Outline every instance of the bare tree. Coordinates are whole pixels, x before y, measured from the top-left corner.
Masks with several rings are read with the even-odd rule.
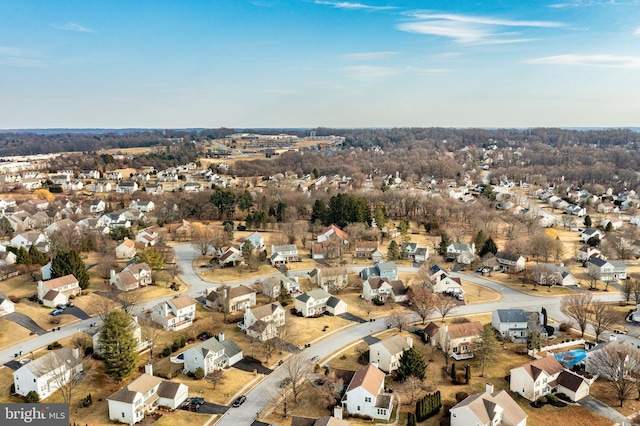
[[[285,378],[289,379],[291,385],[291,389],[294,399],[294,403],[297,403],[298,397],[303,389],[303,382],[307,377],[311,370],[311,363],[304,353],[302,353],[297,355],[288,361],[281,367],[285,374]]]
[[[214,246],[214,233],[212,229],[205,226],[198,226],[193,233],[191,244],[193,248],[199,252],[202,258],[208,254]]]
[[[100,296],[97,301],[93,305],[96,310],[98,316],[104,321],[105,317],[113,310],[119,305],[113,300],[116,298],[117,294],[110,285],[105,284],[106,294]]]
[[[111,270],[115,270],[117,264],[115,256],[111,254],[101,254],[94,268],[95,271],[99,274],[100,278],[107,280],[110,278]]]
[[[453,299],[449,297],[442,294],[440,294],[436,297],[435,304],[435,310],[440,314],[443,324],[445,321],[445,317],[457,306]]]
[[[618,342],[612,342],[599,350],[593,352],[590,357],[593,364],[597,366],[597,370],[600,376],[608,380],[606,383],[620,403],[621,408],[625,400],[630,398],[633,391],[636,386],[635,381],[632,375],[640,359],[639,350],[632,346]]]
[[[216,389],[217,385],[223,383],[225,379],[225,375],[223,370],[221,369],[215,369],[206,376],[205,379],[209,381],[213,386],[214,391]]]
[[[122,308],[127,314],[132,315],[135,307],[141,300],[141,293],[136,290],[132,290],[128,291],[122,291],[118,292],[118,298],[121,304]]]
[[[580,293],[564,297],[561,303],[561,311],[577,325],[581,332],[581,337],[583,337],[587,326],[589,322],[592,302],[592,295],[589,293]]]
[[[427,318],[435,312],[436,308],[436,297],[429,288],[422,286],[414,286],[409,289],[408,298],[411,303],[412,309],[419,315],[422,320],[422,324],[424,325]]]
[[[367,318],[369,317],[371,312],[373,311],[374,306],[371,300],[363,299],[360,304],[360,305],[362,308],[367,314]]]
[[[46,361],[39,364],[39,368],[42,374],[49,374],[49,381],[53,388],[58,388],[63,398],[64,403],[70,404],[73,396],[74,391],[80,382],[85,380],[88,374],[92,371],[93,363],[92,358],[80,353],[75,356],[74,351],[70,351],[67,347],[48,354]]]
[[[609,330],[616,321],[616,312],[612,306],[601,301],[596,301],[592,303],[591,309],[593,318],[591,322],[595,332],[595,341],[598,342],[600,336],[604,331]]]
[[[411,314],[403,311],[395,311],[388,317],[387,322],[388,325],[398,328],[400,332],[409,325],[411,316]]]
[[[634,280],[628,279],[622,281],[622,292],[624,296],[625,303],[628,303],[631,298],[633,291],[634,286],[633,281]]]
[[[159,325],[152,321],[150,317],[140,315],[136,317],[141,327],[141,338],[148,343],[149,353],[149,359],[153,361],[153,351],[162,333],[162,329]]]
[[[337,377],[332,373],[329,374],[322,377],[323,382],[321,386],[317,388],[317,396],[322,403],[322,406],[328,407],[332,407],[337,404],[342,392],[343,386],[343,379]]]
[[[621,235],[608,235],[606,241],[605,245],[605,249],[607,249],[619,259],[625,260],[632,258],[634,242],[633,238],[627,238]]]
[[[403,396],[403,400],[410,405],[412,405],[417,398],[423,390],[424,386],[423,381],[418,378],[414,376],[409,376],[404,380],[400,386],[400,391]]]
[[[632,295],[634,300],[636,304],[640,304],[640,280],[636,278],[635,277],[632,281]]]
[[[276,277],[271,277],[260,281],[255,282],[260,285],[262,292],[265,296],[269,297],[270,301],[273,302],[277,297],[280,293],[281,287],[281,281]]]

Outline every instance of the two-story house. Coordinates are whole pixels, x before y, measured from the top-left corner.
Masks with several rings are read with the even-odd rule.
[[[379,369],[385,372],[390,373],[398,369],[400,357],[402,356],[403,352],[413,347],[413,340],[410,336],[406,338],[398,334],[386,339],[385,339],[369,345],[369,362],[378,366]]]
[[[88,185],[87,189],[89,192],[96,193],[106,193],[111,192],[113,191],[113,187],[111,183],[106,181],[100,180],[98,180]]]
[[[373,277],[363,282],[363,290],[362,295],[363,299],[368,300],[376,299],[382,302],[388,301],[399,302],[405,301],[407,298],[407,292],[406,288],[401,280],[390,281],[386,278],[377,277]]]
[[[522,256],[515,253],[507,252],[503,251],[499,251],[494,255],[499,264],[503,272],[510,273],[515,273],[521,271],[525,268],[525,263],[526,259]]]
[[[322,243],[326,241],[340,241],[342,244],[347,245],[349,244],[349,237],[347,233],[335,225],[332,224],[325,228],[321,234],[317,235],[316,240],[318,243]]]
[[[202,368],[205,375],[220,369],[232,366],[239,361],[243,359],[243,352],[232,339],[224,339],[224,334],[220,333],[217,340],[214,336],[189,349],[184,352],[184,369],[189,372],[194,372],[198,368]]]
[[[563,266],[558,266],[549,262],[548,264],[541,264],[533,265],[530,269],[530,278],[541,285],[554,286],[552,285],[572,286],[576,284],[576,279],[567,267]]]
[[[313,269],[309,274],[311,279],[319,288],[323,288],[324,285],[331,291],[338,291],[344,289],[348,284],[348,270],[344,267],[324,267]]]
[[[152,283],[152,271],[148,264],[144,262],[140,263],[126,266],[121,272],[117,273],[113,270],[110,271],[110,284],[114,286],[121,291],[130,291],[148,285]]]
[[[534,360],[522,366],[511,369],[510,390],[531,401],[535,401],[541,397],[553,392],[559,392],[564,393],[573,401],[577,401],[589,395],[590,386],[595,379],[589,379],[573,372],[567,369],[553,356],[548,356]]]
[[[591,246],[586,245],[581,247],[578,251],[577,258],[578,261],[582,262],[586,262],[592,257],[602,257],[601,252],[600,250],[595,247],[591,247]]]
[[[393,406],[393,395],[385,392],[384,381],[385,377],[385,373],[371,364],[370,364],[357,371],[351,380],[343,397],[342,402],[343,410],[350,415],[368,416],[376,420],[389,420]]]
[[[153,196],[163,195],[164,191],[163,185],[159,184],[151,184],[149,183],[145,185],[145,192]]]
[[[195,300],[187,296],[179,296],[175,298],[158,304],[152,308],[151,319],[165,329],[177,331],[191,326],[195,317],[196,305]]]
[[[406,256],[407,259],[414,260],[415,258],[416,252],[418,248],[419,248],[417,243],[415,242],[410,242],[404,241],[406,242],[402,242],[400,249],[401,256]]]
[[[475,257],[475,243],[469,244],[457,242],[450,244],[446,249],[446,253],[445,253],[447,261],[454,261],[461,264],[468,264],[472,263]]]
[[[13,372],[15,392],[20,395],[25,396],[31,392],[36,392],[42,401],[68,382],[73,377],[81,373],[84,368],[78,349],[61,348],[57,350],[50,352],[22,366]]]
[[[354,248],[354,257],[358,258],[362,258],[371,259],[373,254],[378,248],[378,241],[356,241]]]
[[[239,285],[234,287],[226,286],[220,287],[213,291],[209,292],[205,300],[205,306],[214,310],[230,312],[239,311],[243,311],[251,307],[256,305],[256,292],[248,286],[243,285]]]
[[[627,277],[627,268],[625,262],[622,260],[607,260],[595,257],[591,257],[587,262],[588,274],[595,279],[603,281],[610,281],[626,279]]]
[[[15,311],[15,305],[4,293],[0,292],[0,317],[6,315]]]
[[[23,232],[13,237],[10,241],[10,245],[14,247],[19,248],[23,247],[28,250],[29,250],[31,246],[35,246],[40,251],[45,253],[49,251],[49,241],[47,236],[45,233],[37,231],[26,231],[28,232]]]
[[[247,242],[250,242],[254,253],[259,253],[266,250],[265,242],[264,240],[264,236],[258,232],[254,232],[246,237],[244,241],[240,245],[240,249],[242,250],[244,246]]]
[[[171,382],[152,375],[151,365],[145,365],[145,373],[107,398],[109,415],[109,420],[131,425],[142,421],[147,413],[153,413],[157,407],[166,407],[172,409],[178,409],[188,397],[189,390],[187,386],[181,383]]]
[[[271,245],[271,255],[270,260],[272,265],[278,267],[287,263],[292,262],[296,262],[300,261],[297,246],[293,244],[289,244],[285,245]]]
[[[580,241],[584,243],[587,243],[589,239],[593,237],[597,237],[600,240],[602,240],[604,236],[602,232],[600,230],[593,228],[587,228],[582,231]]]
[[[155,210],[155,204],[153,201],[149,200],[142,200],[138,199],[131,202],[129,208],[135,210],[146,213],[151,212]]]
[[[498,331],[506,340],[522,342],[527,340],[528,332],[529,323],[531,320],[531,315],[536,315],[538,323],[542,325],[543,321],[542,314],[513,308],[515,309],[497,309],[492,314],[492,319],[491,323],[494,329]],[[541,331],[546,337],[546,330],[541,326]]]
[[[79,282],[74,275],[70,274],[65,276],[45,281],[38,281],[37,290],[38,299],[41,300],[44,306],[54,307],[60,304],[68,303],[70,297],[80,294],[81,290]]]
[[[137,182],[133,181],[122,181],[117,184],[116,189],[116,193],[127,194],[132,194],[138,190],[139,188]]]
[[[449,410],[451,415],[450,422],[450,426],[467,426],[471,425],[486,426],[526,426],[527,415],[505,390],[494,392],[493,384],[487,383],[485,392],[468,396]]]
[[[277,301],[260,307],[247,308],[244,313],[244,325],[246,329],[246,333],[251,337],[258,339],[260,341],[265,341],[281,335],[279,331],[285,324],[285,310]]]
[[[305,293],[295,298],[295,309],[305,317],[310,317],[322,315],[326,312],[333,315],[338,315],[347,312],[347,304],[343,301],[333,296],[323,289],[316,289]]]
[[[363,280],[367,280],[372,277],[379,277],[386,278],[390,281],[394,281],[398,279],[398,272],[396,264],[393,262],[380,262],[370,267],[365,268],[360,271],[359,275]]]
[[[456,360],[460,360],[473,358],[473,346],[475,341],[480,337],[483,332],[483,325],[478,321],[472,322],[465,322],[457,324],[443,325],[437,329],[437,334],[430,339],[432,346],[436,346],[452,357]]]
[[[125,237],[123,241],[115,248],[115,253],[116,259],[132,259],[135,255],[137,250],[135,241],[129,239]]]

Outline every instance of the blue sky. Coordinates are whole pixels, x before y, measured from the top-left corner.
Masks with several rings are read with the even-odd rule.
[[[557,126],[575,127],[640,126],[640,0],[458,1],[227,0],[189,1],[0,0],[0,128],[102,127],[107,128],[142,127],[180,128],[189,127],[389,127],[393,126],[502,127]]]

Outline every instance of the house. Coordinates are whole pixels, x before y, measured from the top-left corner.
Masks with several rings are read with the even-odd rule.
[[[316,241],[320,243],[327,241],[339,241],[343,244],[348,245],[349,243],[349,238],[348,234],[335,225],[332,224],[325,228],[321,234],[317,235]]]
[[[241,251],[234,247],[228,247],[226,251],[220,256],[218,260],[218,264],[223,267],[234,267],[238,264],[244,264],[244,259]]]
[[[121,194],[132,194],[138,190],[138,183],[136,182],[131,181],[127,181],[125,182],[118,182],[118,185],[116,185],[116,193]]]
[[[262,342],[266,341],[275,337],[281,337],[280,328],[285,325],[285,309],[277,302],[257,307],[251,308],[247,308],[244,313],[244,325],[246,328],[246,332],[249,336],[257,339]]]
[[[153,201],[149,200],[140,200],[138,199],[131,202],[129,208],[137,211],[146,213],[151,212],[156,209],[155,208],[155,204]]]
[[[200,183],[196,182],[189,182],[184,184],[182,188],[185,193],[195,193],[200,192],[204,189]]]
[[[247,242],[250,242],[254,253],[259,253],[266,250],[265,242],[264,240],[264,236],[258,232],[254,232],[247,237],[243,241],[240,246],[240,250],[242,250],[244,246]]]
[[[413,347],[413,339],[410,337],[405,338],[398,334],[388,338],[369,345],[369,363],[376,365],[381,370],[387,373],[390,373],[398,369],[399,365],[399,361],[404,351],[408,350]]]
[[[378,248],[378,241],[356,241],[354,251],[354,257],[358,258],[362,258],[371,259],[372,255]]]
[[[582,262],[586,262],[592,257],[602,257],[601,255],[601,251],[597,248],[586,245],[586,246],[581,247],[578,252],[577,259],[577,260]]]
[[[89,192],[96,193],[105,193],[110,192],[113,190],[112,183],[100,180],[99,180],[90,184],[87,188]]]
[[[586,214],[586,208],[576,205],[569,205],[565,210],[567,214],[576,216],[581,217],[585,216]]]
[[[132,259],[135,255],[137,250],[135,245],[135,241],[125,237],[122,243],[115,247],[115,253],[116,259]]]
[[[99,217],[97,223],[97,227],[112,229],[120,227],[131,228],[131,222],[127,219],[123,213],[106,213]]]
[[[117,273],[113,270],[110,271],[110,284],[122,291],[130,291],[148,285],[152,283],[152,272],[147,263],[143,262],[142,263],[134,264],[125,267],[121,272]]]
[[[181,239],[186,239],[190,237],[193,232],[191,224],[187,220],[183,220],[178,223],[171,224],[167,227],[168,233],[174,235],[174,239],[178,240]]]
[[[84,170],[79,173],[78,178],[81,179],[99,179],[100,177],[100,172],[97,170]]]
[[[610,281],[626,279],[627,277],[627,268],[625,262],[621,260],[607,260],[595,257],[591,257],[587,262],[588,274],[595,279],[603,281]]]
[[[389,281],[394,281],[398,279],[398,272],[396,264],[393,262],[380,262],[370,267],[365,268],[360,271],[359,275],[362,279],[366,280],[372,277],[381,277],[389,279]]]
[[[243,352],[232,339],[225,339],[224,334],[220,333],[217,340],[214,336],[189,349],[184,352],[184,369],[189,372],[194,372],[198,368],[202,368],[205,375],[220,369],[232,366],[239,361],[243,359]]]
[[[324,260],[339,259],[345,247],[340,241],[334,240],[327,240],[322,242],[313,242],[311,248],[311,255],[314,260]]]
[[[418,250],[418,244],[414,242],[402,242],[400,251],[401,255],[411,260],[414,260],[415,258],[416,251]]]
[[[291,426],[350,426],[351,422],[348,421],[341,418],[341,414],[340,413],[340,417],[330,416],[325,416],[317,418],[317,419],[299,416],[291,416]],[[339,409],[341,413],[342,407],[334,407],[334,410]]]
[[[0,317],[6,315],[15,311],[15,305],[4,293],[0,292]]]
[[[450,426],[457,426],[480,425],[485,426],[526,426],[527,415],[506,391],[494,392],[494,388],[492,384],[487,383],[485,393],[470,395],[450,409]]]
[[[13,237],[10,241],[10,245],[17,248],[23,247],[28,250],[31,246],[35,246],[38,250],[44,253],[49,252],[49,241],[47,236],[45,233],[36,231],[26,231],[28,232],[23,232]]]
[[[154,412],[158,406],[177,410],[188,397],[189,391],[187,386],[181,383],[171,382],[152,375],[151,365],[145,365],[145,373],[107,398],[109,415],[109,420],[131,425],[140,422],[144,419],[145,414]]]
[[[424,263],[429,257],[429,248],[427,247],[418,247],[415,252],[414,257],[414,262],[419,263]]]
[[[80,358],[79,349],[62,348],[48,353],[22,366],[13,372],[15,392],[20,395],[25,396],[33,391],[38,394],[40,400],[45,399],[65,384],[73,377],[78,374],[81,374],[84,368]]]
[[[451,244],[446,248],[446,252],[445,254],[447,261],[454,261],[458,263],[465,264],[469,264],[473,262],[475,255],[475,243],[469,244],[457,242]]]
[[[602,219],[601,224],[602,228],[606,230],[609,226],[609,223],[610,225],[612,230],[617,230],[621,228],[623,224],[623,223],[622,219],[618,217],[618,218],[613,219],[605,218]]]
[[[590,238],[594,237],[598,237],[599,240],[602,240],[604,236],[600,230],[593,228],[587,228],[582,231],[580,241],[584,243],[588,242]]]
[[[180,296],[158,304],[152,308],[151,319],[156,323],[162,326],[164,329],[177,331],[191,326],[195,317],[196,303],[193,299],[187,296]]]
[[[285,245],[271,245],[271,256],[270,260],[272,265],[278,267],[290,262],[299,262],[299,257],[297,245],[291,244]]]
[[[71,274],[65,276],[45,281],[38,281],[37,288],[38,299],[42,301],[44,306],[53,307],[63,303],[68,303],[70,298],[80,294],[81,290],[78,280]]]
[[[289,296],[294,297],[301,294],[300,287],[298,280],[298,276],[288,276],[280,273],[279,275],[267,278],[262,282],[263,293],[272,298],[277,298],[281,293],[283,289]]]
[[[511,369],[510,390],[515,393],[531,401],[535,401],[543,396],[553,392],[558,392],[566,394],[573,401],[578,401],[588,395],[590,386],[595,379],[589,379],[567,369],[553,356],[548,356],[532,361],[522,366]]]
[[[546,264],[539,264],[535,265],[530,268],[530,278],[541,285],[553,286],[554,285],[571,286],[576,285],[576,279],[567,267],[563,266],[559,266],[550,263]]]
[[[154,246],[158,242],[160,238],[158,233],[152,228],[147,228],[140,231],[136,234],[135,241],[137,243],[142,243],[145,247],[150,246]]]
[[[132,335],[137,344],[136,348],[136,352],[142,352],[150,346],[150,342],[147,340],[142,338],[142,330],[140,325],[136,316],[131,316],[130,326],[132,330]],[[93,347],[94,353],[99,355],[103,353],[103,349],[100,341],[100,337],[102,329],[101,325],[96,328],[95,327],[90,329],[92,336]]]
[[[368,416],[375,419],[388,421],[392,412],[393,402],[393,395],[385,392],[384,381],[385,377],[385,373],[370,363],[356,372],[349,384],[342,400],[342,408],[350,415]]]
[[[516,273],[524,270],[526,261],[524,257],[515,253],[513,253],[502,251],[498,251],[495,255],[496,260],[497,260],[499,265],[503,272],[510,273]]]
[[[322,286],[326,286],[331,291],[338,291],[344,289],[348,284],[348,270],[344,267],[325,267],[313,269],[309,274],[312,282],[313,282],[320,288],[325,288]]]
[[[34,191],[34,190],[42,188],[42,181],[39,179],[23,179],[20,183],[20,185],[29,191]]]
[[[256,305],[256,292],[252,289],[244,285],[239,285],[234,287],[224,286],[210,292],[205,299],[205,306],[212,309],[229,313],[235,311],[243,311],[251,307]]]
[[[481,335],[483,331],[483,325],[478,321],[472,322],[465,322],[457,324],[443,325],[438,329],[438,334],[431,339],[432,346],[437,346],[456,360],[470,359],[474,356],[472,350],[473,344]]]
[[[164,193],[164,189],[162,185],[160,184],[147,184],[144,189],[147,193],[153,196],[161,195]]]
[[[519,342],[526,341],[528,334],[528,328],[531,314],[537,315],[539,324],[543,323],[542,314],[523,310],[524,309],[497,309],[492,314],[491,326],[496,330],[506,339],[510,341],[517,341]],[[542,325],[540,332],[546,336],[547,332]]]
[[[8,251],[0,251],[0,266],[5,266],[15,264],[17,260],[17,257],[15,253]]]
[[[295,309],[305,317],[310,317],[322,315],[326,312],[333,315],[338,315],[347,312],[347,304],[343,301],[333,296],[323,289],[316,289],[295,297]]]
[[[108,180],[122,180],[123,177],[121,172],[119,172],[113,171],[115,172],[111,172],[104,174],[104,178]]]
[[[382,302],[389,301],[400,303],[407,300],[407,290],[404,284],[401,280],[390,281],[386,278],[377,277],[373,277],[363,282],[363,290],[362,295],[363,299],[368,300],[376,299]]]
[[[381,230],[381,235],[389,239],[394,239],[401,236],[402,235],[399,229],[394,225],[392,226],[384,226]]]
[[[457,277],[452,277],[448,274],[442,270],[442,273],[436,275],[435,279],[431,284],[431,289],[434,294],[444,293],[447,294],[464,294],[461,279]]]

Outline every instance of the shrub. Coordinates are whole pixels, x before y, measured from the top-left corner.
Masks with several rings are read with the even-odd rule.
[[[383,301],[376,297],[377,298],[372,299],[373,304],[377,306],[381,306],[385,304],[384,301]]]
[[[555,330],[553,326],[551,326],[547,325],[546,327],[545,325],[545,329],[548,335],[551,336],[554,334]]]
[[[548,400],[546,396],[543,396],[541,397],[536,401],[540,404],[545,404],[549,401]]]
[[[526,345],[517,345],[514,350],[517,354],[526,355],[528,352]]]
[[[205,374],[204,369],[200,367],[198,367],[194,372],[194,377],[199,380],[204,378]]]
[[[464,371],[460,371],[456,373],[456,377],[455,382],[457,384],[462,384],[466,383],[466,374]]]
[[[162,356],[165,357],[169,356],[171,353],[171,347],[167,346],[165,346],[162,351]]]
[[[560,331],[565,332],[569,331],[571,328],[571,324],[563,322],[563,323],[560,324],[559,329]]]
[[[14,295],[10,295],[9,297],[8,295],[9,300],[15,304],[21,303],[20,302],[22,298]]]
[[[551,394],[547,394],[546,397],[547,401],[553,403],[558,401],[558,399],[555,395]]]
[[[456,401],[459,402],[460,402],[467,398],[470,395],[466,392],[457,392],[455,395]]]
[[[34,391],[30,391],[26,396],[25,398],[25,402],[28,403],[38,403],[40,402],[40,398],[38,394]]]
[[[442,405],[444,418],[445,417],[450,417],[450,410],[454,405],[455,407],[456,403],[452,401],[445,401]]]

